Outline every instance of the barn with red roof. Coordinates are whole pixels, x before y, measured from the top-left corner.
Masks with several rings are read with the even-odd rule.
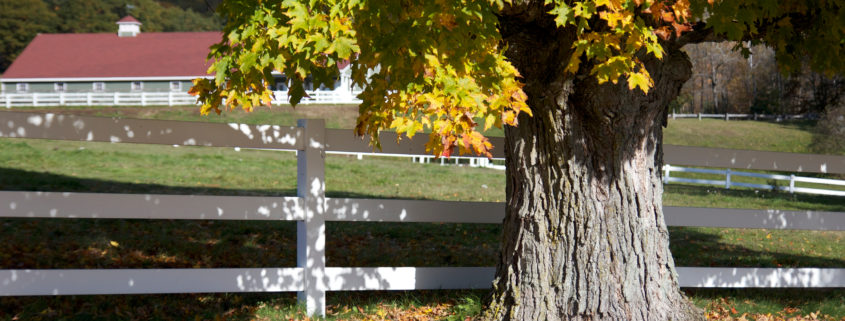
[[[187,91],[193,79],[200,77],[208,77],[207,70],[210,64],[206,59],[210,46],[221,39],[221,32],[162,32],[140,33],[141,22],[128,16],[118,21],[118,33],[44,34],[38,34],[0,78],[3,92],[10,93],[43,92],[144,92]]]
[[[128,15],[117,22],[118,33],[38,34],[0,78],[0,103],[4,102],[7,107],[15,105],[38,105],[40,100],[42,105],[56,104],[63,105],[70,93],[88,93],[87,102],[75,102],[89,105],[103,103],[116,105],[121,93],[141,93],[141,97],[158,93],[168,93],[165,97],[173,97],[176,93],[185,96],[195,78],[212,77],[208,72],[211,62],[207,60],[210,46],[222,40],[221,32],[141,32],[142,23]],[[341,75],[332,88],[314,88],[310,76],[305,79],[304,86],[311,96],[310,100],[335,103],[356,102],[354,95],[361,90],[351,86],[349,62],[339,63]],[[277,72],[273,86],[277,103],[286,103],[288,79]],[[90,97],[96,93],[114,93],[114,99],[105,102],[99,94],[99,100]],[[52,104],[44,99],[53,99]],[[144,97],[139,100],[144,105]]]

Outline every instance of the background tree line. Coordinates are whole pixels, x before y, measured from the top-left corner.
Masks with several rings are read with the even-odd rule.
[[[748,57],[744,57],[740,52],[733,50],[733,45],[729,43],[702,43],[684,47],[693,64],[693,76],[685,85],[679,98],[673,106],[673,110],[678,113],[738,113],[789,114],[822,113],[828,106],[840,104],[845,92],[842,75],[826,75],[807,71],[792,75],[786,76],[778,70],[773,51],[766,46],[755,46],[750,48]]]
[[[43,0],[0,0],[0,73],[4,72],[17,56],[38,33],[75,33],[116,32],[117,28],[115,22],[124,16],[131,15],[143,23],[142,31],[151,32],[184,31],[198,31],[221,30],[223,21],[216,15],[214,9],[220,0]]]
[[[800,72],[787,76],[778,69],[773,49],[762,45],[750,47],[748,56],[744,57],[741,52],[734,50],[733,44],[707,42],[683,47],[693,64],[693,75],[685,84],[679,96],[670,108],[677,113],[746,113],[769,114],[808,114],[816,118],[813,149],[820,153],[845,154],[845,77],[840,74],[826,75],[812,71],[807,67]]]

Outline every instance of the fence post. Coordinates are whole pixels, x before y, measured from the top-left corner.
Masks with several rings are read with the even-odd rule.
[[[119,93],[117,92],[114,93],[114,98],[113,105],[118,105],[119,101]]]
[[[304,130],[304,139],[303,150],[297,150],[297,193],[302,205],[304,216],[304,221],[297,221],[297,266],[303,268],[304,280],[304,290],[297,293],[298,301],[305,306],[308,315],[314,315],[325,316],[325,288],[323,281],[325,274],[325,213],[326,209],[325,188],[325,121],[321,119],[299,119],[298,126]]]
[[[140,101],[142,106],[146,106],[146,92],[141,92],[140,95]]]
[[[726,176],[725,187],[726,189],[730,189],[731,185],[731,170],[732,169],[728,168],[726,170]]]
[[[37,93],[33,93],[32,97],[33,105],[34,106],[38,106],[38,100]]]
[[[92,93],[90,92],[88,92],[86,96],[87,107],[92,105]]]
[[[701,120],[702,118],[702,117],[701,113],[698,113],[697,116],[698,116],[698,120]]]
[[[791,194],[794,193],[795,181],[795,176],[794,174],[790,174],[789,191]]]
[[[171,91],[169,92],[168,93],[168,106],[173,106],[173,92]]]
[[[59,105],[61,106],[65,105],[65,94],[64,92],[60,92],[59,95]]]
[[[670,176],[672,166],[668,164],[665,164],[663,167],[664,173],[663,180],[663,184],[664,184],[668,183]]]
[[[6,94],[5,97],[5,102],[6,108],[11,108],[11,96],[10,94]]]

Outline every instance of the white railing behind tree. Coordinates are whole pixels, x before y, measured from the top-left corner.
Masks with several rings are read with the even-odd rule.
[[[787,175],[746,172],[733,170],[729,168],[724,170],[718,169],[691,168],[668,165],[668,164],[663,167],[664,174],[663,179],[663,183],[671,183],[675,182],[682,183],[701,184],[721,186],[728,189],[734,186],[772,190],[785,191],[792,193],[801,193],[838,196],[845,196],[845,190],[836,190],[802,187],[796,187],[795,182],[841,186],[845,186],[845,180],[830,179],[796,176],[793,174]],[[721,175],[725,176],[725,180],[700,179],[676,177],[670,176],[674,172],[695,173]],[[772,185],[768,184],[758,184],[736,181],[732,176],[738,176],[760,178],[776,181],[787,181],[785,185],[776,184]]]
[[[197,105],[197,98],[185,92],[125,92],[103,93],[88,92],[82,93],[70,93],[60,92],[58,93],[0,93],[0,104],[6,108],[17,107],[77,106],[164,106]],[[326,90],[308,91],[301,101],[301,104],[358,104],[362,101],[354,97],[361,92],[351,92],[343,90],[330,91]],[[273,105],[283,105],[288,104],[288,91],[274,91]]]
[[[702,113],[682,114],[678,114],[673,112],[668,116],[672,119],[681,118],[696,118],[700,120],[704,118],[712,118],[728,120],[733,119],[762,120],[772,120],[776,121],[814,119],[818,119],[817,115],[808,114],[790,115],[782,115],[760,114],[754,113],[750,114],[746,113],[735,113],[713,114]]]
[[[0,112],[0,137],[36,138],[106,142],[298,150],[297,197],[270,197],[114,194],[10,191],[0,191],[0,217],[99,219],[284,220],[297,221],[297,267],[170,269],[76,269],[0,270],[0,296],[228,292],[297,292],[308,313],[324,314],[326,291],[450,289],[490,288],[495,269],[491,267],[327,267],[325,257],[325,221],[502,223],[505,210],[504,203],[335,198],[325,198],[324,160],[326,152],[368,153],[373,149],[348,130],[325,129],[323,120],[301,120],[298,127],[122,119],[16,112]],[[664,207],[666,223],[671,226],[696,226],[782,229],[845,230],[845,213],[807,211],[752,210],[678,207]],[[677,267],[681,287],[722,287],[735,288],[758,287],[845,287],[845,268],[779,268]],[[845,157],[759,152],[676,146],[664,146],[666,162],[695,166],[719,166],[729,160],[734,167],[768,170],[774,165],[785,170],[845,173]],[[393,144],[396,135],[386,132],[382,134],[384,153],[425,156],[424,140],[404,140],[402,145]],[[503,146],[502,138],[492,138],[494,146]],[[494,157],[502,157],[502,150],[494,150]]]

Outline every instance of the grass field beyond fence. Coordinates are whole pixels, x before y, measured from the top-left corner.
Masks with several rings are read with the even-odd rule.
[[[0,139],[0,190],[35,190],[80,192],[295,196],[296,161],[293,153],[286,152],[38,140]],[[0,219],[0,263],[3,269],[50,268],[135,268],[295,266],[295,227],[289,222],[20,219]],[[328,266],[495,266],[501,226],[485,224],[371,223],[328,223],[327,256]],[[294,294],[205,294],[38,297],[0,298],[0,320],[103,319],[182,319],[279,320],[297,316]],[[412,164],[406,158],[329,156],[326,163],[327,197],[393,198],[477,201],[504,201],[504,173],[495,170],[464,167]],[[839,267],[845,267],[845,232],[801,231],[780,231],[752,229],[670,228],[672,251],[678,266]],[[328,293],[330,319],[462,319],[477,312],[485,291],[414,291],[410,292]],[[833,319],[845,318],[845,290],[695,290],[686,291],[699,306],[737,316],[745,312],[804,316],[817,310]],[[666,185],[663,205],[744,208],[774,208],[784,210],[816,210],[845,212],[845,198],[683,185]],[[275,111],[249,114],[234,113],[224,116],[246,122],[283,122],[282,118],[346,113],[347,107],[303,108],[293,115]],[[190,109],[126,109],[71,109],[76,113],[131,114],[136,117],[196,120]],[[348,120],[329,119],[329,124],[344,127]],[[670,122],[666,140],[676,139]],[[804,131],[800,125],[779,135]],[[769,144],[769,150],[778,150],[778,144]],[[698,120],[690,120],[686,127],[694,126]],[[747,148],[740,142],[731,148]],[[778,124],[760,123],[762,127]]]

